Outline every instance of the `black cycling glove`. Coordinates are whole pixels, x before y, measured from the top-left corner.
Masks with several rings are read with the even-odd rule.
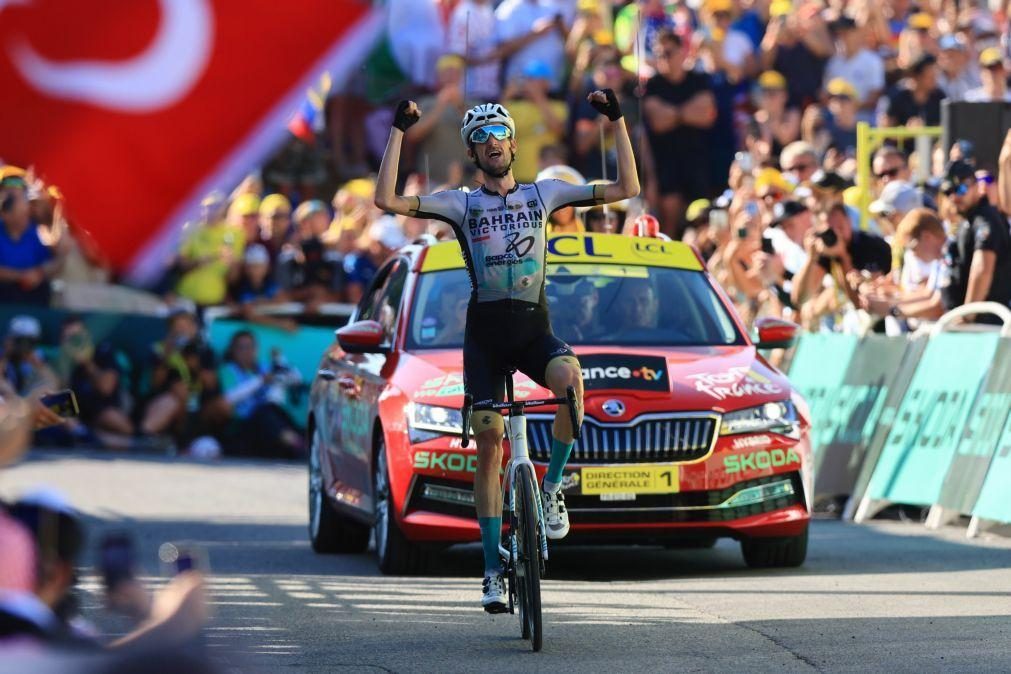
[[[608,117],[611,122],[615,121],[622,117],[622,114],[619,103],[613,90],[609,88],[602,90],[606,97],[606,101],[602,103],[595,98],[591,98],[590,102],[594,109]]]
[[[418,111],[411,112],[407,111],[410,104],[409,100],[401,100],[397,107],[393,123],[394,127],[404,132],[419,120],[420,116]]]

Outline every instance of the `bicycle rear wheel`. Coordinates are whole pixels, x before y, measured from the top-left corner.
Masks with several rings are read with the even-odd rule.
[[[536,479],[531,468],[526,465],[520,465],[516,471],[514,488],[516,499],[515,527],[514,534],[517,546],[516,572],[520,609],[520,618],[523,637],[530,639],[533,651],[540,651],[542,647],[542,617],[540,587],[541,554],[538,536],[538,511],[536,487]]]

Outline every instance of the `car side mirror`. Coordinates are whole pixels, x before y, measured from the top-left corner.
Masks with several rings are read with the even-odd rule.
[[[795,343],[800,328],[797,324],[774,317],[761,317],[754,322],[758,335],[756,347],[763,350],[783,348],[788,348]]]
[[[389,352],[389,347],[383,343],[386,335],[382,326],[379,322],[372,320],[361,320],[343,327],[336,331],[336,335],[339,345],[345,352],[354,354],[367,353],[385,353]]]

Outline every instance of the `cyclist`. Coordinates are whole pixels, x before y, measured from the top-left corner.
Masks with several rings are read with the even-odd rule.
[[[375,203],[382,209],[406,216],[437,219],[450,224],[459,240],[471,282],[463,356],[465,387],[477,404],[504,400],[505,373],[515,368],[563,398],[568,385],[575,387],[582,417],[582,379],[579,364],[572,349],[552,333],[545,294],[546,224],[551,213],[566,206],[592,206],[627,199],[639,193],[639,183],[630,140],[615,93],[607,88],[589,93],[588,102],[611,121],[618,144],[618,182],[592,185],[574,185],[555,179],[519,184],[510,171],[518,149],[513,119],[500,103],[485,103],[469,109],[462,118],[461,135],[469,156],[484,177],[484,182],[476,191],[449,190],[426,196],[401,196],[394,193],[404,133],[422,114],[413,100],[399,103],[377,181]],[[507,611],[507,600],[498,549],[501,533],[502,500],[499,474],[502,466],[504,418],[496,412],[484,411],[476,413],[471,421],[479,458],[475,480],[475,497],[485,562],[482,605],[490,614]],[[552,540],[564,537],[570,528],[561,490],[562,472],[574,442],[568,411],[560,408],[554,419],[551,458],[542,486],[547,534]]]

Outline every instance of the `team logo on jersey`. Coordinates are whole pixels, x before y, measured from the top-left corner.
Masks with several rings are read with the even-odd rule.
[[[538,204],[536,200],[530,200],[526,204],[528,208],[536,208]]]
[[[512,253],[519,257],[524,257],[528,253],[535,243],[535,238],[530,236],[519,239],[520,233],[509,233],[505,237],[509,242],[506,248],[506,253]]]

